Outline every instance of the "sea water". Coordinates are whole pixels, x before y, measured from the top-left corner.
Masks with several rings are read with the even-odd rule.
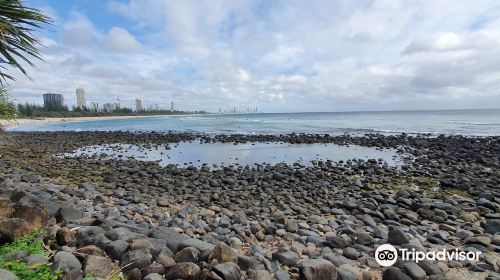
[[[137,118],[87,121],[13,126],[8,130],[17,131],[113,131],[119,130],[128,131],[162,131],[199,132],[211,134],[282,134],[295,132],[300,133],[357,134],[371,133],[394,134],[404,132],[410,134],[426,133],[454,135],[454,134],[482,136],[493,135],[500,135],[500,109],[487,109],[481,110],[400,111],[382,112],[349,112],[327,113],[272,113],[244,114],[157,116]]]

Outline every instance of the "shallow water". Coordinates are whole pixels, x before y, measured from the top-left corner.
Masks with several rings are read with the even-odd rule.
[[[333,144],[299,144],[277,143],[251,143],[241,144],[215,143],[181,142],[170,146],[170,150],[163,146],[149,147],[125,144],[115,144],[83,147],[71,153],[64,154],[66,157],[99,155],[104,153],[106,158],[118,158],[125,159],[132,157],[138,160],[149,161],[159,161],[160,166],[165,166],[169,164],[201,166],[204,162],[209,165],[227,166],[232,165],[251,166],[264,163],[274,164],[281,163],[292,164],[298,162],[307,166],[311,165],[311,161],[318,160],[346,161],[350,159],[379,159],[391,166],[398,166],[402,164],[402,157],[393,149],[380,149],[355,145],[345,146]]]

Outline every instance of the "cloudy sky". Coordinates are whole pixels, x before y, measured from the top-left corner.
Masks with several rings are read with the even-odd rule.
[[[122,103],[131,107],[135,98],[141,98],[145,105],[158,104],[166,109],[173,100],[179,109],[216,111],[221,109],[256,107],[267,112],[373,110],[459,108],[500,108],[500,2],[496,0],[435,0],[429,1],[365,0],[285,1],[251,0],[204,1],[130,0],[32,0],[25,3],[43,10],[54,19],[54,24],[38,34],[46,46],[41,50],[46,61],[37,63],[37,69],[30,69],[31,81],[17,74],[18,81],[11,83],[11,94],[16,101],[41,103],[44,92],[63,93],[69,105],[76,103],[75,88],[82,87],[87,91],[87,99],[105,103],[120,98]]]

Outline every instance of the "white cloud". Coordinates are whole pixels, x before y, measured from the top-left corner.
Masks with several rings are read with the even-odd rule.
[[[116,52],[132,52],[137,51],[141,49],[140,43],[136,40],[134,36],[129,33],[125,28],[113,26],[109,31],[106,37],[103,42],[104,45],[108,50]]]
[[[118,97],[126,102],[140,96],[147,103],[158,103],[167,107],[171,100],[187,109],[203,109],[217,111],[218,107],[258,107],[268,111],[388,109],[401,109],[480,106],[485,107],[500,103],[500,37],[500,4],[494,0],[463,0],[458,4],[452,0],[414,1],[381,0],[356,2],[344,0],[335,1],[321,0],[306,2],[272,1],[199,1],[130,0],[110,2],[108,12],[125,17],[134,24],[101,30],[86,16],[80,13],[70,13],[70,20],[62,24],[57,38],[46,39],[50,44],[42,51],[48,62],[33,73],[34,83],[22,79],[12,91],[30,99],[40,89],[67,92],[71,101],[75,87],[84,85],[89,93],[108,101]],[[136,38],[127,30],[133,30]]]
[[[84,47],[92,45],[94,39],[100,37],[100,34],[96,30],[93,24],[84,14],[77,12],[71,12],[70,17],[71,19],[62,26],[61,36],[63,42],[69,45]]]

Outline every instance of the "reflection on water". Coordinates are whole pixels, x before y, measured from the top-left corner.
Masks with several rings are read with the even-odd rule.
[[[162,167],[171,164],[200,166],[204,163],[211,165],[232,165],[251,166],[266,163],[272,164],[283,163],[292,164],[298,162],[307,166],[314,160],[346,161],[352,159],[375,159],[392,166],[398,166],[402,164],[402,159],[394,149],[380,149],[355,145],[345,146],[333,144],[299,144],[277,143],[248,143],[244,144],[212,143],[181,142],[167,147],[162,145],[154,146],[143,146],[124,144],[115,144],[83,147],[71,153],[65,154],[66,157],[101,155],[105,158],[119,158],[123,159],[132,158],[145,161],[158,161]]]

